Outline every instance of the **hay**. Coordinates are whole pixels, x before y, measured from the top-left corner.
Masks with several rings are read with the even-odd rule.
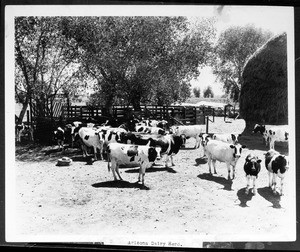
[[[267,43],[257,50],[249,59],[246,63],[242,75],[243,82],[242,84],[240,98],[240,115],[246,120],[247,124],[254,121],[257,122],[275,124],[287,124],[288,118],[287,82],[287,39],[286,32],[270,39]]]

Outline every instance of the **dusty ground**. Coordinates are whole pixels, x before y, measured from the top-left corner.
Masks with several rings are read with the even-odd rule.
[[[33,241],[64,241],[83,242],[87,241],[102,242],[107,244],[173,246],[199,246],[203,240],[212,241],[256,240],[260,241],[287,240],[294,229],[294,191],[291,183],[287,184],[285,196],[273,195],[268,186],[268,176],[264,165],[257,181],[258,195],[245,195],[246,180],[243,169],[244,159],[248,153],[253,152],[262,159],[266,148],[262,143],[260,136],[250,136],[247,132],[240,139],[241,143],[247,145],[237,166],[237,178],[232,181],[227,181],[227,171],[224,163],[217,163],[217,175],[209,175],[207,162],[200,158],[202,149],[193,149],[195,139],[189,139],[186,148],[181,150],[174,158],[175,166],[167,169],[162,166],[162,162],[156,162],[155,166],[147,170],[145,177],[145,187],[137,184],[138,168],[121,169],[121,176],[127,181],[119,182],[113,181],[112,173],[107,171],[107,162],[98,161],[88,166],[77,149],[67,149],[64,154],[57,151],[57,147],[25,147],[17,146],[16,151],[15,174],[16,188],[15,195],[10,196],[15,199],[15,213],[13,226],[15,234],[22,239]],[[243,122],[224,123],[221,119],[209,128],[213,132],[243,131],[245,126]],[[66,156],[73,158],[73,164],[63,167],[56,166],[57,159]],[[288,154],[287,145],[282,144],[275,148],[285,154]],[[293,177],[295,171],[291,170],[286,180]]]

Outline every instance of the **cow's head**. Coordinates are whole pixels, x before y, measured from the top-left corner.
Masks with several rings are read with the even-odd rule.
[[[233,153],[233,157],[238,159],[239,158],[240,158],[242,151],[243,148],[247,148],[246,147],[245,145],[237,144],[235,145],[230,145],[230,149],[231,147],[234,151]]]
[[[260,159],[258,159],[258,157],[251,154],[249,154],[246,158],[245,160],[244,169],[246,169],[250,171],[255,171],[259,172],[261,168],[261,165],[260,164],[262,160]]]
[[[206,145],[210,138],[210,135],[209,135],[205,133],[203,134],[202,134],[199,136],[201,140],[201,144],[202,146],[206,146]]]
[[[242,136],[240,135],[242,134],[231,134],[231,138],[233,143],[236,144],[238,141],[238,137]]]

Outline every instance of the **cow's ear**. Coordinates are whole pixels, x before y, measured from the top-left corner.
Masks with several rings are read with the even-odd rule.
[[[257,162],[257,163],[261,163],[262,160],[258,159]]]
[[[230,145],[230,148],[235,148],[235,146],[234,145]]]

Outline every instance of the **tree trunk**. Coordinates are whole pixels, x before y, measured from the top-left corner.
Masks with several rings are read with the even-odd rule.
[[[131,104],[132,104],[135,111],[141,111],[140,100],[141,98],[136,96],[131,100]]]
[[[27,109],[29,102],[28,103],[28,98],[26,98],[25,103],[21,104],[23,105],[22,109],[18,118],[18,122],[16,123],[21,124],[22,124],[23,119]]]

